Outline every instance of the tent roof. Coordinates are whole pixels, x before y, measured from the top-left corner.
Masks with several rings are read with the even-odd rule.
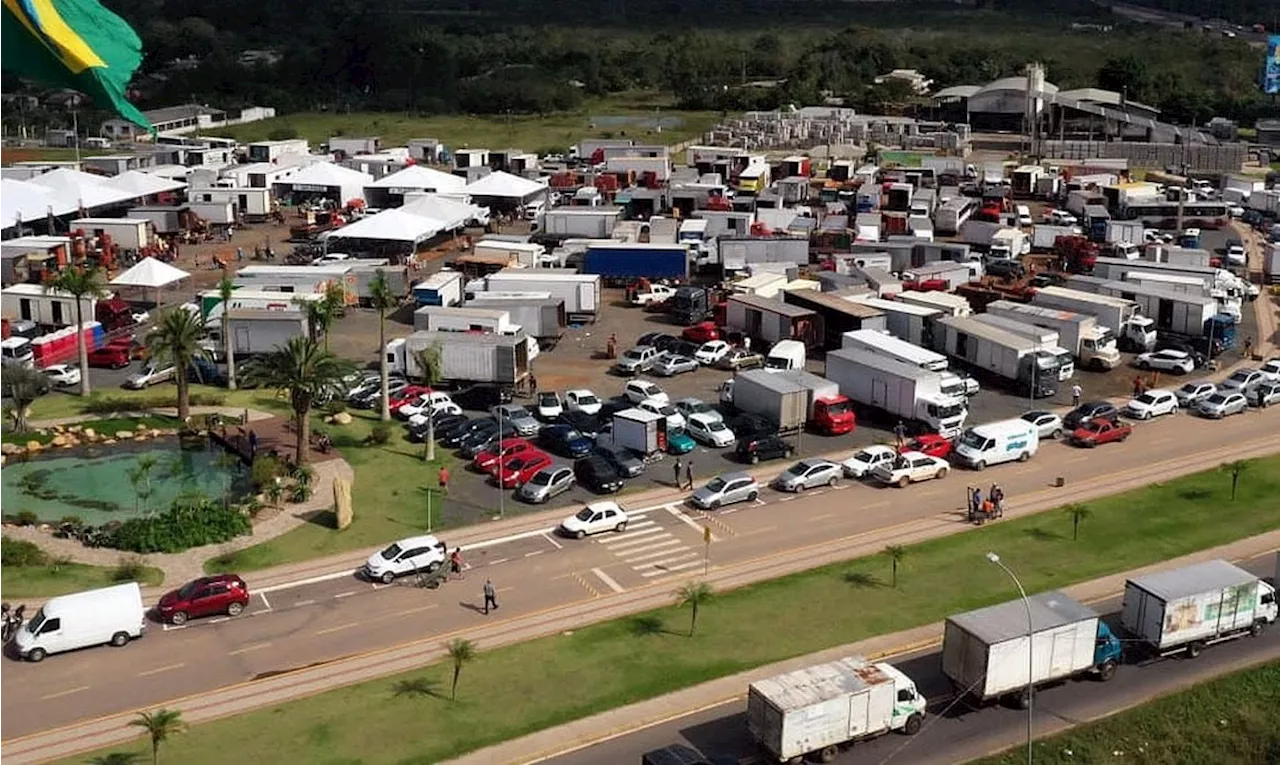
[[[466,191],[475,196],[509,198],[524,198],[547,189],[546,185],[510,174],[503,171],[496,171],[468,185]]]
[[[186,183],[155,175],[132,170],[125,172],[105,180],[104,186],[140,196],[147,196],[181,189],[186,187]]]
[[[361,189],[372,182],[373,178],[371,175],[327,162],[318,162],[300,170],[295,176],[278,182],[282,184],[301,184],[317,186],[338,187],[345,187],[356,186]]]
[[[429,238],[447,228],[447,223],[398,209],[392,209],[362,219],[354,223],[328,233],[326,238],[335,239],[369,239],[411,242],[416,243]]]
[[[45,218],[52,211],[53,216],[61,216],[75,212],[78,208],[74,200],[68,201],[65,194],[60,194],[49,188],[26,181],[5,178],[0,180],[0,227],[7,228],[17,224],[19,219],[24,223]]]
[[[114,286],[129,286],[151,288],[160,288],[190,276],[190,274],[169,264],[160,261],[153,257],[145,257],[132,267],[121,274],[109,283]]]
[[[82,206],[87,209],[106,206],[136,199],[140,195],[106,185],[107,178],[64,167],[30,178],[29,182],[52,190],[54,194],[75,209]]]
[[[412,165],[386,176],[368,185],[373,188],[400,188],[431,189],[439,191],[460,191],[466,186],[466,182],[463,178],[431,168],[418,165]]]
[[[476,217],[479,210],[476,206],[433,194],[403,205],[399,210],[445,223],[447,228],[454,229],[463,226],[470,220]]]

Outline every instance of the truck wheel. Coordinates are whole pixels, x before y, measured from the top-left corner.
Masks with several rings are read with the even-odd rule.
[[[1197,658],[1200,654],[1204,647],[1202,643],[1198,641],[1196,641],[1189,644],[1186,649],[1186,654],[1187,658],[1192,659]]]
[[[906,488],[910,483],[910,477],[903,475],[897,482],[897,486],[900,488]]]
[[[1251,637],[1258,637],[1262,635],[1266,626],[1266,621],[1258,620],[1253,623],[1250,628],[1249,633]]]
[[[33,663],[40,663],[46,656],[46,651],[41,648],[34,648],[26,654],[26,659]]]
[[[1103,663],[1098,670],[1098,676],[1100,681],[1107,682],[1114,678],[1117,668],[1116,662],[1111,661]]]
[[[1024,689],[1023,691],[1015,695],[1014,699],[1014,703],[1017,709],[1022,710],[1027,709],[1031,702],[1030,694]]]
[[[112,635],[110,642],[110,645],[114,647],[122,647],[128,644],[130,637],[127,632],[121,631]]]
[[[1030,452],[1023,451],[1020,455],[1018,459],[1019,462],[1025,462],[1030,459],[1031,455]]]
[[[834,762],[839,753],[838,747],[834,745],[830,745],[818,751],[818,758],[821,763],[829,763]]]
[[[979,460],[973,464],[973,470],[980,472],[986,469],[986,464],[984,460]]]

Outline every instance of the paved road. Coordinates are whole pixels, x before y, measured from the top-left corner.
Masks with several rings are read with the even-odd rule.
[[[571,617],[583,623],[667,603],[672,581],[702,572],[704,527],[712,528],[711,574],[718,587],[732,586],[874,551],[890,541],[908,542],[961,530],[965,483],[1004,484],[1013,513],[1095,496],[1219,464],[1224,459],[1280,452],[1280,441],[1274,438],[1280,415],[1275,409],[1215,423],[1183,415],[1141,426],[1127,444],[1084,450],[1048,443],[1031,463],[991,468],[980,476],[961,473],[901,490],[842,483],[835,489],[812,490],[802,497],[766,491],[758,502],[725,509],[712,516],[675,503],[635,511],[627,531],[582,541],[559,539],[550,525],[464,546],[469,565],[465,580],[429,593],[405,584],[373,585],[353,577],[358,560],[341,561],[337,569],[257,591],[247,612],[237,619],[211,619],[179,628],[154,626],[144,639],[123,649],[98,648],[51,657],[39,665],[9,661],[3,674],[3,736],[5,740],[91,718],[139,708],[374,651],[398,658],[413,643],[415,661],[426,660],[420,645],[435,645],[444,636],[463,633],[493,642],[511,642],[565,627]],[[503,609],[487,618],[477,611],[483,578],[493,577]],[[1065,478],[1066,489],[1051,488],[1058,476]]]
[[[1114,13],[1138,22],[1183,29],[1189,22],[1194,31],[1211,31],[1221,34],[1229,31],[1237,38],[1255,47],[1265,47],[1267,43],[1267,33],[1260,34],[1253,31],[1251,27],[1226,23],[1220,21],[1213,21],[1200,17],[1171,12],[1139,5],[1116,3],[1106,3]],[[1260,18],[1255,22],[1272,23],[1272,19]]]
[[[937,648],[905,654],[890,660],[915,680],[930,701],[930,716],[918,736],[887,735],[843,753],[836,763],[910,763],[914,765],[947,765],[966,761],[1025,742],[1026,713],[998,706],[979,709],[963,701],[956,703],[948,683],[940,672],[940,654]],[[1234,670],[1280,657],[1280,627],[1256,639],[1246,638],[1212,647],[1194,661],[1173,658],[1158,662],[1125,665],[1105,687],[1090,678],[1043,688],[1036,696],[1035,725],[1037,736],[1043,736]],[[746,762],[766,762],[745,729],[745,697],[545,761],[553,765],[588,765],[638,762],[644,752],[675,743],[690,745],[708,755],[720,755]],[[1275,574],[1276,556],[1266,555],[1241,564],[1263,577]],[[1119,597],[1112,597],[1092,605],[1114,626],[1118,622]]]

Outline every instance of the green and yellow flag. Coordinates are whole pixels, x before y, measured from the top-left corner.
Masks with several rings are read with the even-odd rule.
[[[125,90],[142,59],[141,41],[131,27],[121,18],[94,0],[3,0],[2,40],[2,68],[6,72],[51,86],[69,88],[88,94],[102,108],[113,109],[119,116],[150,130],[154,129],[145,116],[126,99]]]

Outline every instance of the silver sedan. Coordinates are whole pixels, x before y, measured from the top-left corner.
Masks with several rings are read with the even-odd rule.
[[[824,459],[808,459],[797,462],[776,478],[773,483],[774,487],[782,491],[797,492],[824,485],[835,486],[842,474],[842,467],[838,464]]]
[[[1228,391],[1224,391],[1212,395],[1197,404],[1196,411],[1201,416],[1214,419],[1221,419],[1229,415],[1242,413],[1246,411],[1248,403],[1244,393]]]
[[[691,498],[692,503],[702,509],[716,509],[724,505],[745,501],[755,501],[759,494],[760,487],[756,479],[743,472],[734,472],[717,476],[694,493]]]
[[[652,374],[669,377],[698,370],[700,365],[696,359],[690,357],[672,354],[661,358],[651,369]]]

